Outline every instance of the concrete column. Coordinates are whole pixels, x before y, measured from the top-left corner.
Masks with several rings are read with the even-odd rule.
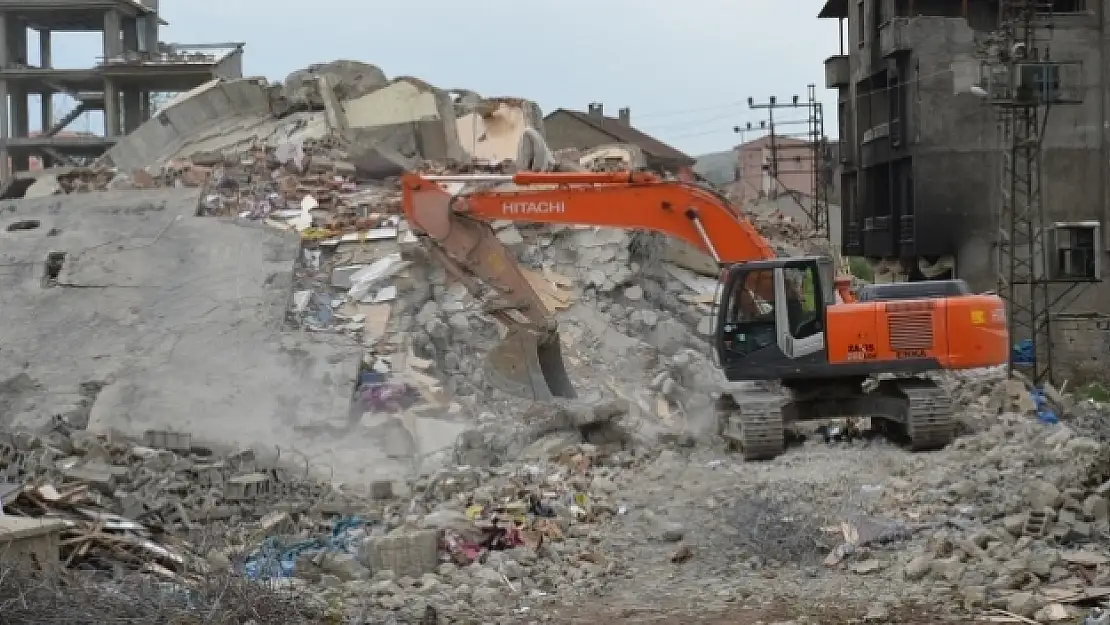
[[[11,133],[13,137],[24,138],[28,137],[30,131],[29,116],[30,110],[29,94],[26,88],[21,87],[11,89],[12,115],[12,122]],[[27,153],[12,157],[12,172],[28,171],[30,167],[30,159]]]
[[[48,89],[46,89],[40,94],[41,100],[41,110],[40,115],[41,122],[41,127],[44,133],[53,126],[54,118],[53,98],[54,92]],[[46,29],[39,29],[40,65],[43,68],[52,68],[52,34],[50,30]],[[46,164],[46,160],[44,157],[44,167]]]
[[[27,27],[22,21],[16,20],[11,20],[16,23],[11,25],[13,32],[13,44],[14,60],[23,65],[29,65],[29,45]]]
[[[11,179],[10,168],[10,158],[7,140],[9,133],[8,84],[6,80],[0,80],[0,183],[6,183]],[[0,67],[6,66],[10,59],[8,33],[8,15],[0,11]]]
[[[1,35],[3,38],[3,43],[0,47],[4,56],[5,65],[19,63],[25,60],[25,46],[22,54],[20,50],[20,34],[21,24],[18,18],[14,15],[9,14],[4,21]]]
[[[121,135],[121,120],[119,102],[119,92],[114,82],[110,80],[105,80],[104,94],[105,104],[105,137],[116,137]]]
[[[141,101],[140,92],[133,87],[122,92],[123,134],[128,134],[132,132],[142,123],[141,109]]]
[[[124,52],[136,52],[139,50],[138,39],[138,24],[136,18],[127,18],[122,21],[122,43]]]
[[[103,40],[103,55],[107,58],[112,58],[121,55],[122,51],[122,36],[121,15],[114,10],[104,12]]]
[[[39,29],[40,65],[43,68],[52,68],[52,31],[45,29]]]
[[[11,89],[12,125],[12,136],[23,138],[29,136],[29,94],[25,87],[16,87]]]
[[[143,123],[147,121],[152,117],[151,102],[151,93],[148,91],[142,91],[140,94],[140,118]]]
[[[143,18],[143,25],[145,44],[145,51],[151,54],[157,53],[159,49],[159,23],[157,15],[149,15]],[[144,4],[148,7],[157,12],[159,8],[159,0],[145,0]]]
[[[8,24],[9,20],[6,13],[0,11],[0,67],[6,66],[9,62],[11,57],[9,53],[10,47],[10,43],[8,37]]]

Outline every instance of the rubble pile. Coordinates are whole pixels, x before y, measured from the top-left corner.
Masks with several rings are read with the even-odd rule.
[[[1110,598],[1110,447],[1093,437],[1110,408],[1049,390],[1054,408],[1037,405],[1036,396],[1019,377],[1008,379],[996,373],[985,377],[964,374],[954,393],[967,406],[963,423],[974,431],[956,440],[944,453],[943,463],[928,455],[912,455],[892,479],[875,487],[881,493],[870,511],[876,516],[846,520],[843,527],[844,543],[827,556],[826,564],[866,575],[886,570],[897,582],[928,585],[961,598],[965,610],[1000,610],[1012,616],[1046,622],[1072,619]],[[893,565],[883,552],[899,548]],[[916,535],[921,540],[905,543]]]
[[[235,528],[253,532],[270,524],[265,518],[278,510],[301,514],[338,514],[353,504],[348,496],[308,473],[308,467],[295,468],[277,454],[263,461],[250,448],[223,455],[193,442],[190,434],[148,430],[141,442],[117,434],[110,437],[72,429],[61,423],[44,436],[21,431],[2,434],[0,456],[4,481],[2,500],[7,514],[65,522],[66,563],[73,566],[114,564],[142,568],[154,567],[168,577],[198,570],[190,560],[198,547],[189,543],[188,535],[195,530],[210,538],[210,531],[227,539]],[[153,536],[181,539],[158,541]]]
[[[329,482],[301,463],[257,450],[217,451],[174,432],[148,432],[142,440],[78,431],[61,422],[42,434],[9,433],[0,438],[1,501],[6,515],[59,522],[61,563],[109,578],[132,572],[190,589],[219,574],[310,599],[315,608],[354,622],[463,620],[513,622],[568,602],[650,584],[664,594],[731,607],[766,584],[805,591],[807,582],[839,590],[861,579],[862,597],[882,586],[911,595],[960,597],[963,609],[1043,622],[1071,618],[1110,596],[1110,447],[1103,440],[1107,407],[991,371],[941,375],[959,406],[962,437],[937,454],[908,454],[880,440],[809,439],[805,450],[753,466],[723,452],[710,405],[722,379],[710,360],[717,268],[689,246],[655,235],[586,226],[543,226],[505,221],[491,223],[500,241],[516,254],[528,280],[559,321],[563,352],[582,399],[545,406],[506,396],[483,377],[484,357],[504,330],[485,309],[487,293],[473,293],[428,255],[401,212],[397,178],[352,144],[352,134],[333,128],[317,136],[268,138],[230,149],[199,150],[134,170],[76,169],[53,176],[54,193],[185,186],[203,189],[197,215],[254,222],[301,239],[286,316],[289,328],[315,339],[359,344],[364,354],[349,413],[339,421],[296,426],[306,439],[380,445],[404,467],[355,491]],[[332,99],[348,102],[396,85],[374,66],[342,61],[291,74],[280,91],[295,115],[338,114]],[[777,204],[760,201],[744,209],[759,231],[784,255],[830,254],[829,245]],[[495,157],[480,163],[404,156],[425,172],[512,171]],[[523,103],[455,90],[452,104],[460,119]],[[832,445],[881,455],[886,465],[848,464],[822,451]],[[833,501],[849,487],[862,503],[848,514]],[[566,168],[584,167],[582,155],[565,152]],[[432,87],[405,78],[422,94]]]
[[[23,432],[4,434],[0,457],[5,479],[3,514],[57,524],[62,565],[120,580],[133,570],[183,589],[198,587],[214,576],[231,575],[309,597],[320,611],[339,604],[354,618],[389,610],[417,619],[430,606],[444,614],[471,616],[516,610],[521,596],[538,601],[568,589],[595,590],[614,566],[596,546],[596,534],[610,518],[624,513],[615,480],[643,460],[618,441],[593,445],[571,430],[547,434],[522,451],[517,461],[497,469],[463,465],[435,472],[410,483],[375,481],[365,493],[357,494],[334,487],[273,458],[264,461],[251,449],[222,455],[194,443],[188,434],[151,431],[140,441],[73,431],[62,425],[41,437]],[[462,447],[460,460],[474,460]]]

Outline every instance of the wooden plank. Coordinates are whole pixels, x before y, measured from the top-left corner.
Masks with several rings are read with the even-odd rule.
[[[521,268],[521,273],[540,297],[547,309],[552,311],[569,308],[573,301],[573,295],[543,276],[533,271]]]
[[[363,341],[364,345],[371,345],[375,344],[385,335],[388,323],[390,319],[392,307],[391,303],[383,303],[379,304],[360,304],[358,307],[359,314],[365,314]]]

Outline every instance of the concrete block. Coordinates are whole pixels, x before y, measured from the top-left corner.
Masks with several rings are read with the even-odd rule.
[[[375,128],[352,129],[343,134],[343,140],[351,161],[359,174],[374,179],[379,179],[398,175],[414,168],[419,164],[420,151],[416,128],[412,123]]]
[[[225,487],[224,494],[225,499],[232,501],[250,501],[270,494],[273,486],[269,476],[263,473],[253,473],[233,477],[229,479]]]
[[[461,160],[464,156],[459,137],[453,102],[448,94],[434,89],[429,86],[403,79],[396,81],[388,86],[358,98],[343,102],[347,125],[352,129],[364,129],[397,126],[413,126],[420,152],[425,158],[439,160],[446,159]]]
[[[192,445],[191,434],[156,430],[148,430],[144,432],[144,443],[148,446],[153,448],[168,449],[174,451],[189,451]]]
[[[374,573],[390,569],[396,576],[417,578],[426,573],[434,572],[439,563],[438,550],[440,533],[436,530],[409,530],[402,528],[386,536],[368,538],[361,546],[359,558],[363,565]]]
[[[62,472],[63,476],[67,481],[85,483],[105,495],[112,496],[116,489],[116,479],[110,467],[97,465],[82,465],[68,468]]]
[[[378,480],[371,483],[370,488],[372,498],[376,500],[387,500],[393,498],[393,486],[391,481],[387,480]]]
[[[1054,511],[1050,508],[1034,509],[1030,510],[1026,519],[1022,532],[1024,536],[1036,538],[1042,537],[1047,535],[1055,516]]]
[[[224,481],[223,477],[224,465],[221,463],[211,463],[207,464],[196,464],[189,469],[189,473],[197,484],[204,487],[210,487],[222,485]]]
[[[65,526],[64,522],[57,520],[34,519],[10,516],[0,517],[0,558],[9,563],[15,563],[25,570],[56,570],[60,565],[60,535]]]

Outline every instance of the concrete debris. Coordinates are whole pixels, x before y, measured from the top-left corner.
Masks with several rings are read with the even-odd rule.
[[[325,76],[334,78],[335,95],[343,100],[355,99],[382,88],[388,84],[388,79],[382,70],[373,65],[355,61],[339,60],[322,64],[315,64],[289,74],[282,84],[282,94],[295,110],[324,110],[324,100],[319,88],[319,78]]]
[[[184,582],[209,570],[210,556],[188,538],[197,531],[233,540],[246,540],[252,532],[273,530],[276,515],[297,515],[304,522],[313,517],[320,519],[353,506],[350,499],[332,486],[278,460],[259,460],[251,449],[226,454],[194,444],[186,433],[148,431],[142,442],[122,436],[95,436],[60,422],[47,434],[11,432],[0,435],[0,472],[4,481],[3,514],[39,519],[43,522],[62,521],[60,551],[54,556],[69,567],[111,570],[114,566],[143,571],[155,566],[161,575]]]

